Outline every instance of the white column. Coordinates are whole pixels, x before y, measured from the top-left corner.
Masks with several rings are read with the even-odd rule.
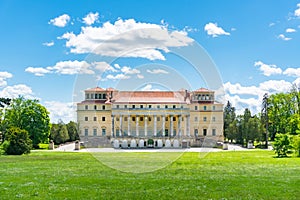
[[[178,117],[178,126],[177,130],[178,128],[177,133],[179,134],[177,134],[180,138],[181,136],[181,123],[182,117],[180,114]]]
[[[120,122],[119,135],[122,136],[122,115],[120,115],[120,119],[119,117]]]
[[[157,117],[158,116],[154,115],[154,137],[158,136],[157,135]]]
[[[136,116],[136,135],[138,138],[139,134],[139,116]]]
[[[128,136],[130,136],[130,115],[128,115],[127,119],[128,117]]]
[[[144,126],[145,138],[147,135],[147,124],[148,118],[146,115],[144,118]]]
[[[112,130],[111,131],[112,137],[115,137],[114,128],[114,115],[110,116],[112,117],[112,128],[111,126]]]
[[[170,130],[171,134],[170,134],[172,138],[173,136],[173,117],[171,114],[170,119]]]
[[[165,137],[165,116],[162,116],[162,136]]]
[[[190,115],[187,115],[187,133],[190,138]]]

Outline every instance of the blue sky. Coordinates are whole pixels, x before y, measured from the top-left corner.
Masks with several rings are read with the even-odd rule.
[[[130,1],[126,0],[112,1],[60,1],[36,1],[30,0],[24,1],[2,0],[0,4],[0,23],[1,31],[0,44],[0,96],[15,97],[19,94],[29,98],[38,98],[51,112],[51,120],[55,122],[60,118],[66,122],[75,117],[72,111],[73,103],[81,99],[82,89],[77,86],[92,87],[97,85],[104,87],[130,88],[132,83],[136,89],[147,90],[170,89],[185,87],[192,89],[209,86],[209,81],[221,78],[225,93],[224,99],[232,102],[239,112],[248,107],[255,113],[259,112],[263,93],[287,92],[293,83],[300,84],[300,53],[300,1],[287,0],[250,0],[240,1],[236,0],[184,1]],[[198,53],[207,57],[206,52],[215,66],[205,67],[216,67],[219,73],[203,77],[193,71],[191,64],[174,53],[174,49],[185,49],[194,50],[195,44],[202,46],[204,51]],[[160,80],[168,81],[163,85]]]

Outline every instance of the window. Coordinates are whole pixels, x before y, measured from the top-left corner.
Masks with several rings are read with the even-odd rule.
[[[85,117],[85,121],[88,121],[88,117]]]
[[[207,134],[207,129],[203,129],[203,136],[206,136]]]
[[[132,105],[133,110],[135,107],[135,105]]]
[[[166,110],[168,107],[168,105],[165,105]]]
[[[84,129],[85,136],[88,136],[88,129],[86,129],[88,128]]]
[[[124,121],[127,121],[129,119],[126,117],[124,117]]]
[[[216,134],[216,129],[212,129],[212,135],[215,136]]]
[[[143,107],[143,105],[140,105],[141,110]]]
[[[207,121],[207,117],[203,117],[203,121],[206,122]]]
[[[88,105],[85,105],[85,110],[88,110]]]
[[[148,108],[151,108],[153,106],[149,105],[148,104]]]
[[[135,117],[132,117],[132,121],[135,121]]]
[[[207,106],[205,106],[203,108],[205,112],[207,110]]]
[[[97,136],[97,129],[93,129],[93,136]]]
[[[183,105],[181,105],[181,109],[183,109]]]
[[[127,105],[124,105],[124,108],[127,109]]]
[[[157,121],[160,121],[160,117],[157,117]]]
[[[213,110],[215,110],[215,106],[213,106]]]
[[[104,128],[102,128],[102,136],[105,136],[106,134],[106,129]]]
[[[102,110],[105,110],[105,105],[103,105],[102,108]]]
[[[97,105],[94,105],[94,110],[97,110]]]
[[[103,99],[106,99],[106,94],[103,94]]]
[[[198,110],[198,108],[199,107],[195,106],[195,110]]]
[[[143,117],[140,117],[140,121],[143,121]]]
[[[176,117],[173,117],[173,121],[176,121]]]
[[[194,120],[196,123],[198,121],[198,117],[195,117]]]
[[[116,121],[119,121],[119,117],[118,118],[117,116]]]
[[[168,117],[165,117],[165,121],[168,121]]]
[[[148,117],[148,121],[151,121],[151,117]]]
[[[98,99],[98,94],[95,94],[95,99]]]
[[[98,98],[101,99],[102,99],[102,94],[97,94],[99,95]]]
[[[94,99],[94,94],[91,94],[91,99]]]
[[[86,99],[89,99],[89,94],[86,94]]]
[[[177,108],[176,107],[176,105],[173,105],[173,109]]]
[[[95,120],[93,121],[97,121],[97,117],[92,118]]]
[[[105,121],[105,117],[102,117],[102,121]]]
[[[158,110],[160,107],[160,105],[157,105]]]
[[[116,108],[119,109],[119,105],[116,105]]]
[[[198,136],[198,129],[194,129],[194,135],[197,136]]]
[[[216,120],[216,118],[214,117],[212,117],[212,121],[215,122]]]

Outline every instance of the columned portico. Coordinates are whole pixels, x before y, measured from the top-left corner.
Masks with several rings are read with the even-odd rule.
[[[171,114],[170,119],[170,133],[171,131],[170,136],[173,137],[173,131],[174,133],[173,128],[173,117]]]
[[[145,116],[144,119],[144,129],[145,137],[147,137],[147,126],[148,116]]]
[[[162,136],[165,137],[165,116],[162,116]]]
[[[157,117],[158,116],[154,115],[154,137],[158,136],[157,135]]]
[[[123,123],[122,125],[123,116],[121,114],[119,118],[120,122],[119,132],[119,136],[122,136],[122,127]]]
[[[180,114],[178,117],[178,126],[177,131],[178,135],[177,133],[178,137],[181,137],[181,125],[182,117]]]
[[[139,116],[136,116],[136,136],[139,137]]]
[[[129,114],[127,118],[128,124],[128,128],[127,133],[128,131],[128,136],[132,135],[130,133],[131,130],[130,129],[130,123],[131,119],[130,121],[131,118]]]

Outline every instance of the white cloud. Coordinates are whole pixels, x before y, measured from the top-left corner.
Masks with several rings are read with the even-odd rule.
[[[275,25],[275,23],[273,22],[269,24],[269,27],[271,27]]]
[[[125,74],[138,74],[141,72],[137,69],[133,69],[129,67],[125,66],[121,68],[121,71]]]
[[[131,77],[124,74],[118,74],[114,76],[115,75],[108,74],[110,75],[107,75],[105,79],[116,80],[128,79]]]
[[[283,73],[284,75],[293,76],[299,77],[300,75],[300,68],[287,68]]]
[[[142,79],[144,78],[144,75],[140,74],[137,74],[137,78]]]
[[[54,45],[54,42],[52,41],[50,42],[45,42],[41,45],[48,46],[49,47]]]
[[[7,83],[6,79],[12,78],[13,75],[11,73],[7,72],[0,72],[0,87],[3,87],[7,85]]]
[[[49,23],[50,24],[51,24],[58,27],[65,27],[70,20],[70,16],[66,14],[64,14],[60,16],[50,20]]]
[[[60,74],[67,74],[71,75],[76,74],[94,74],[94,72],[91,68],[91,64],[90,64],[85,61],[81,61],[73,60],[75,61],[68,60],[70,61],[62,61],[58,62],[53,66],[51,66],[47,67],[47,70],[50,70]]]
[[[269,65],[264,63],[260,61],[258,61],[254,63],[254,67],[255,66],[259,67],[259,70],[262,71],[265,76],[275,75],[278,74],[282,74],[282,69],[278,67],[275,65]]]
[[[288,41],[292,39],[292,38],[287,37],[283,34],[280,34],[280,36],[279,34],[277,38],[281,39],[285,41]]]
[[[167,74],[170,73],[162,69],[154,69],[152,70],[148,69],[146,70],[148,73],[155,74]]]
[[[86,15],[83,19],[83,22],[87,25],[91,25],[95,23],[98,19],[99,18],[99,14],[98,12],[94,13],[90,12],[90,13]]]
[[[300,3],[298,3],[297,6],[298,8],[294,11],[294,15],[297,17],[300,17]]]
[[[296,30],[292,28],[287,28],[286,31],[288,33],[296,32]]]
[[[77,35],[71,32],[66,33],[57,39],[66,39],[66,47],[69,47],[71,52],[76,54],[87,53],[93,53],[105,56],[116,57],[133,57],[146,58],[150,60],[160,59],[161,60],[166,60],[162,53],[163,52],[170,52],[169,47],[181,47],[190,45],[194,40],[187,36],[187,32],[175,30],[169,31],[166,26],[162,25],[147,23],[137,22],[133,19],[124,20],[120,19],[113,23],[106,22],[100,27],[92,27],[90,26],[81,28],[81,33]]]
[[[154,87],[150,84],[147,84],[146,86],[141,89],[141,91],[162,91],[159,89],[152,88]]]
[[[114,64],[114,66],[116,69],[120,69],[121,68],[119,64]]]
[[[204,29],[207,33],[207,34],[212,36],[213,37],[217,37],[221,35],[230,35],[230,33],[225,31],[223,28],[219,27],[218,27],[217,23],[213,23],[209,22],[211,23],[206,24],[204,28]]]
[[[8,86],[4,88],[0,91],[0,95],[1,97],[10,98],[16,98],[20,96],[24,96],[25,98],[34,99],[32,89],[28,86],[24,84],[17,84],[19,85]]]
[[[51,73],[51,71],[47,69],[39,67],[35,68],[33,67],[29,67],[25,69],[25,72],[33,73],[35,76],[43,76],[48,73]]]
[[[286,92],[290,90],[293,84],[284,80],[269,80],[259,84],[258,86],[243,86],[239,83],[231,84],[233,83],[228,82],[224,84],[225,97],[226,101],[228,100],[236,107],[237,111],[237,113],[242,114],[245,108],[250,108],[251,112],[254,114],[260,112],[261,108],[261,104],[262,98],[265,93],[272,94],[282,92]],[[253,97],[248,98],[249,95]]]
[[[57,123],[59,119],[63,120],[63,122],[67,123],[70,121],[76,121],[76,112],[75,114],[76,106],[71,102],[67,102],[67,103],[55,101],[45,101],[43,104],[47,109],[50,113],[50,119],[52,123]]]
[[[91,64],[95,67],[94,68],[98,70],[102,73],[108,71],[117,72],[117,70],[113,67],[107,63],[102,61],[103,62],[94,62]]]

